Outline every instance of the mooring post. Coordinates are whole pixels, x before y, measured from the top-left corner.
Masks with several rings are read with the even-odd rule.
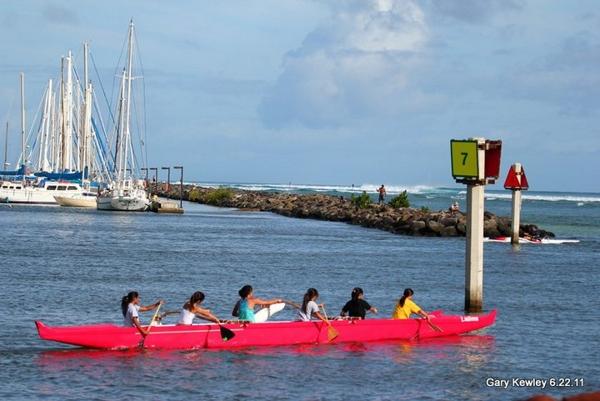
[[[511,242],[515,250],[518,249],[519,243],[520,219],[522,199],[521,200],[522,190],[527,190],[529,186],[524,167],[519,163],[515,163],[510,167],[503,187],[512,191],[512,208],[511,231]]]
[[[484,185],[475,184],[473,185],[467,185],[467,222],[466,229],[467,233],[466,246],[465,269],[465,311],[470,312],[481,312],[483,305],[483,256],[484,212]]]
[[[183,166],[175,166],[172,168],[177,169],[181,170],[180,171],[180,201],[179,206],[182,210],[183,190]]]
[[[483,250],[484,222],[484,189],[486,184],[494,183],[499,175],[502,142],[498,140],[486,140],[482,138],[472,138],[465,140],[450,140],[451,152],[452,174],[456,182],[467,185],[466,247],[465,252],[465,312],[470,313],[482,312],[483,307]]]
[[[511,240],[512,245],[519,245],[520,218],[521,210],[521,188],[512,188],[512,207]],[[522,167],[520,163],[515,163],[513,167],[520,185],[520,179]]]
[[[165,192],[169,193],[170,191],[170,171],[171,167],[162,167],[163,170],[167,170],[167,180]]]

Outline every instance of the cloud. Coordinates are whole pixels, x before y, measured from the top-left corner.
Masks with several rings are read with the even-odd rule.
[[[76,13],[69,9],[55,4],[47,4],[44,8],[42,12],[43,19],[47,21],[54,24],[65,25],[71,25],[79,23],[79,19]]]
[[[488,0],[484,1],[478,0],[428,0],[424,2],[426,3],[434,14],[443,17],[448,17],[462,22],[473,23],[482,23],[488,21],[497,14],[521,9],[521,5],[520,1],[512,0]]]
[[[356,0],[341,2],[330,2],[332,15],[306,37],[300,48],[288,53],[284,58],[283,71],[274,85],[266,94],[259,107],[259,113],[263,122],[267,127],[276,128],[297,124],[312,128],[337,126],[349,120],[358,119],[375,114],[394,115],[400,110],[417,107],[432,100],[427,94],[419,92],[412,84],[411,75],[423,61],[423,49],[429,38],[428,30],[423,11],[415,2],[394,0]]]
[[[515,70],[511,75],[507,77],[508,87],[513,88],[513,95],[517,97],[549,103],[558,107],[561,113],[570,114],[583,114],[597,111],[600,107],[600,55],[600,39],[588,31],[582,31],[565,38],[553,52],[535,59],[530,63]]]

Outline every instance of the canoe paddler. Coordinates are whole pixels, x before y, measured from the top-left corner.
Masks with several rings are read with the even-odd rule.
[[[240,299],[236,305],[232,314],[236,317],[236,311],[238,319],[251,322],[255,322],[254,309],[255,306],[269,306],[274,304],[283,302],[283,299],[277,299],[265,300],[254,297],[253,291],[253,287],[249,285],[244,285],[238,292]]]
[[[192,295],[188,301],[184,304],[181,311],[179,320],[177,324],[182,325],[191,325],[195,317],[199,317],[203,319],[217,323],[220,323],[219,319],[208,310],[200,306],[205,297],[204,293],[200,291],[195,291]]]
[[[298,316],[299,320],[304,321],[310,321],[313,316],[325,322],[329,327],[331,324],[327,318],[320,313],[319,307],[323,307],[323,304],[317,304],[316,301],[319,296],[318,290],[314,288],[309,288],[305,294],[303,298],[302,305],[298,312]]]
[[[405,288],[403,295],[398,301],[392,316],[393,319],[406,319],[410,318],[411,314],[417,314],[421,316],[430,321],[430,318],[428,314],[420,308],[417,304],[412,301],[412,297],[415,292],[410,288]]]
[[[121,306],[124,319],[124,326],[129,327],[136,327],[144,337],[148,334],[148,331],[143,328],[139,320],[139,312],[145,312],[155,309],[165,302],[163,300],[159,300],[153,304],[145,306],[140,306],[140,297],[138,291],[132,291],[122,298]]]
[[[350,317],[365,319],[366,312],[378,313],[377,309],[369,304],[364,298],[364,291],[359,287],[355,287],[351,293],[351,298],[344,306],[341,311],[340,316],[344,317],[347,315]]]

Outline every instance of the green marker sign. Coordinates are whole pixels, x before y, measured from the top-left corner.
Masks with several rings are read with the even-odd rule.
[[[451,150],[452,176],[455,178],[468,178],[479,179],[479,174],[478,147],[478,142],[475,140],[451,140]]]

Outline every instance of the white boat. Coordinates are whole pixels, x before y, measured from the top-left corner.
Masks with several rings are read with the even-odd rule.
[[[520,244],[549,244],[554,245],[572,243],[578,243],[581,241],[574,239],[553,239],[549,238],[533,239],[529,239],[521,237],[520,236],[519,241]],[[494,238],[484,237],[483,242],[501,243],[510,243],[512,238],[503,236]]]
[[[150,207],[150,201],[142,180],[136,179],[137,167],[130,126],[132,99],[132,81],[137,78],[132,76],[134,45],[134,26],[132,20],[129,26],[126,64],[121,76],[121,83],[118,106],[118,124],[116,128],[116,146],[114,178],[106,190],[100,193],[97,199],[97,209],[102,210],[127,211],[145,211]]]
[[[125,188],[109,190],[103,194],[99,195],[96,200],[96,206],[98,210],[130,211],[146,211],[150,205],[150,201],[145,190],[134,187],[129,188]]]
[[[71,207],[97,208],[97,201],[96,203],[97,194],[93,192],[83,191],[83,192],[70,195],[64,195],[54,196],[55,201],[62,206]]]
[[[7,181],[3,181],[0,187],[0,199],[7,203],[34,204],[56,204],[55,196],[70,196],[82,193],[82,189],[80,185],[76,183],[66,182],[65,183],[59,182],[46,181],[42,186],[31,186],[25,185],[21,182]]]

